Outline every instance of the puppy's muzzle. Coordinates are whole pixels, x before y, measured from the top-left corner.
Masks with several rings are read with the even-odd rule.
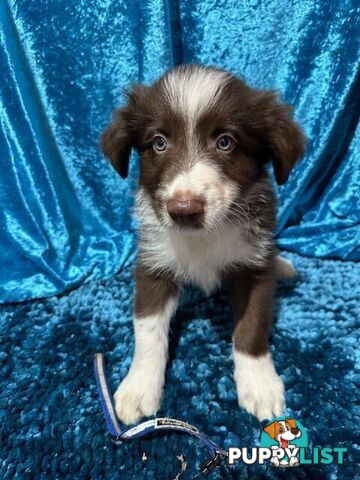
[[[190,191],[185,192],[178,192],[167,202],[167,211],[174,222],[180,226],[186,226],[198,228],[202,227],[202,222],[204,215],[204,207],[205,205],[203,200],[193,195]]]

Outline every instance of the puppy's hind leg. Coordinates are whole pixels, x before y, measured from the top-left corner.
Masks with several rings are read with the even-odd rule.
[[[278,255],[275,260],[275,272],[276,276],[279,280],[284,279],[293,279],[297,277],[298,273],[296,269],[291,261],[279,255]]]
[[[178,288],[173,282],[160,276],[155,276],[146,272],[143,268],[138,266],[136,273],[137,286],[134,317],[135,345],[135,354],[129,372],[116,391],[114,396],[116,413],[120,419],[127,424],[136,422],[143,416],[149,416],[155,414],[159,408],[165,378],[165,374],[168,351],[168,337],[171,318],[176,308],[178,297]]]

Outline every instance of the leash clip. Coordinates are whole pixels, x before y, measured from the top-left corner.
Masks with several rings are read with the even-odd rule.
[[[111,441],[116,444],[123,443],[124,439],[120,436],[122,435],[115,435],[110,432],[107,432],[107,434]]]
[[[214,469],[220,465],[223,457],[217,452],[215,456],[215,457],[212,458],[206,463],[201,467],[201,472],[204,476],[208,476],[211,472]]]

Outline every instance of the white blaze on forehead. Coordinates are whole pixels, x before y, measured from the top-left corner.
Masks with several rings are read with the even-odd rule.
[[[172,105],[187,118],[191,120],[197,117],[207,109],[216,103],[224,87],[231,77],[228,73],[214,69],[210,69],[198,66],[179,68],[172,71],[167,74],[164,79],[164,84],[166,92]]]

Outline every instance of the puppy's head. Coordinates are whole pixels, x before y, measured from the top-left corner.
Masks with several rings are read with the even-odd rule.
[[[290,418],[286,418],[285,420],[281,421],[274,421],[264,428],[264,431],[273,439],[277,441],[281,444],[283,448],[287,447],[290,441],[301,436],[301,432],[297,426],[296,421]]]
[[[300,129],[292,120],[289,107],[281,103],[274,93],[252,89],[239,79],[228,73],[217,69],[191,65],[178,67],[166,74],[151,87],[135,86],[128,96],[128,104],[115,112],[113,122],[103,133],[101,141],[102,149],[121,176],[126,178],[131,149],[136,148],[140,157],[140,183],[142,191],[161,223],[167,227],[202,228],[211,229],[240,217],[249,210],[249,193],[266,178],[265,164],[272,161],[276,179],[279,184],[285,183],[295,163],[303,154],[305,139]]]

